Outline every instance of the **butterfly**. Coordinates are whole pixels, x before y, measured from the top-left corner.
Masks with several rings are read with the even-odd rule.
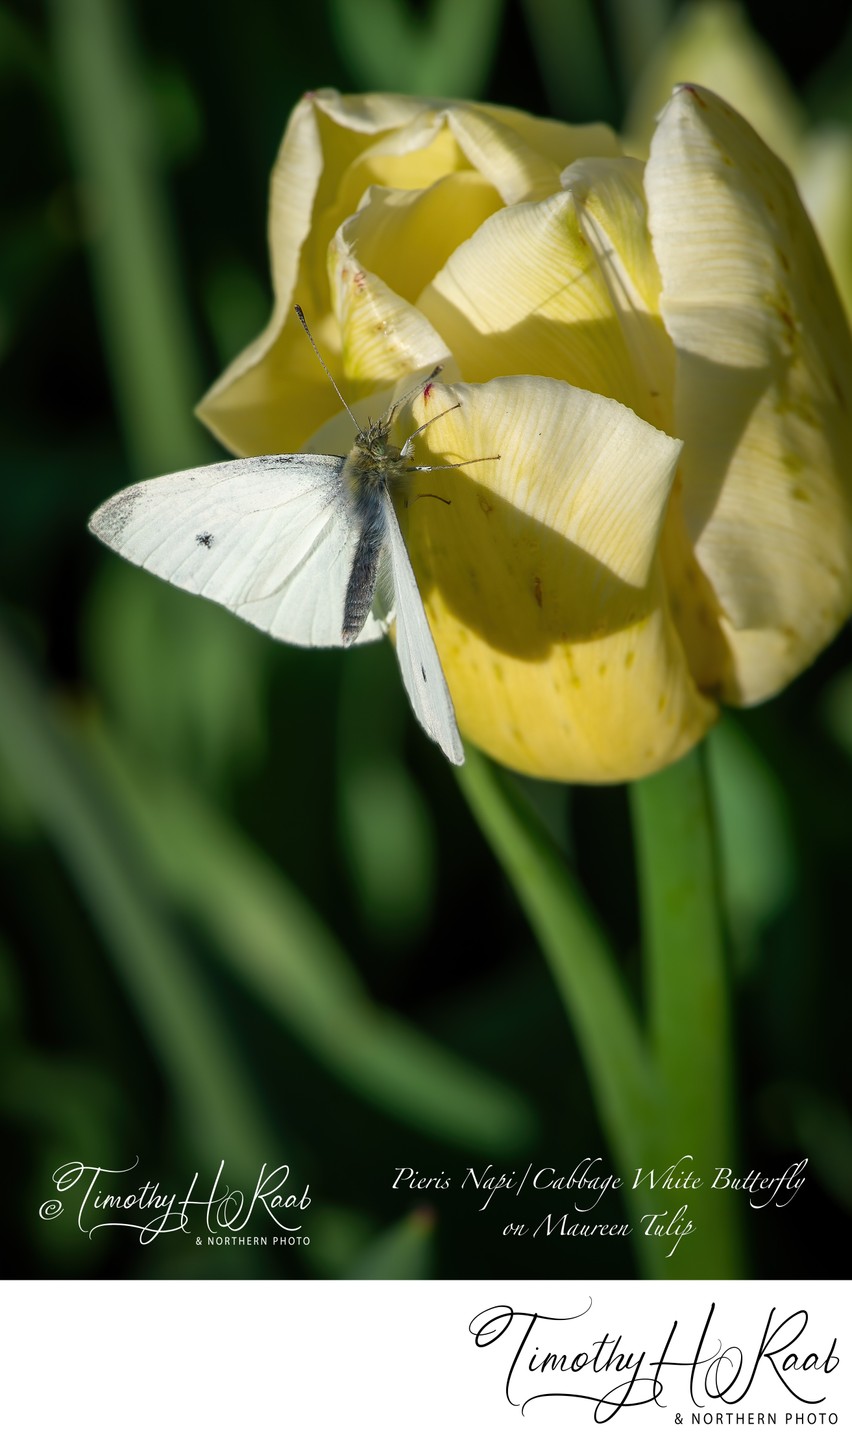
[[[391,406],[383,417],[361,429],[337,390],[358,431],[349,455],[275,454],[236,459],[171,474],[130,486],[100,505],[89,521],[90,531],[121,556],[181,588],[213,600],[279,640],[307,647],[349,646],[379,640],[393,624],[401,678],[417,720],[453,764],[462,764],[464,753],[453,706],[391,496],[410,473],[460,467],[465,463],[429,466],[410,464],[412,442],[433,419],[413,432],[399,448],[388,438],[397,412],[413,394],[425,390],[441,369],[439,365],[417,389]],[[319,359],[328,373],[298,306],[296,310]]]

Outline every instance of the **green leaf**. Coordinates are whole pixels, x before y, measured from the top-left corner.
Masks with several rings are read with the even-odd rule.
[[[65,99],[69,140],[92,212],[92,262],[102,332],[123,424],[138,472],[143,475],[180,468],[203,459],[209,447],[192,415],[192,406],[201,389],[201,378],[157,166],[157,138],[151,126],[151,105],[140,74],[131,27],[121,0],[54,0],[50,8],[54,46]]]
[[[58,717],[4,636],[0,632],[0,757],[14,769],[22,789],[62,858],[102,938],[173,1087],[179,1111],[195,1144],[211,1159],[226,1153],[241,1169],[252,1172],[278,1148],[278,1136],[261,1119],[262,1106],[201,977],[172,924],[164,900],[109,793],[88,762],[86,753]]]
[[[465,765],[458,772],[459,783],[483,832],[513,886],[539,942],[576,1034],[607,1136],[621,1164],[628,1169],[644,1161],[643,1137],[656,1113],[656,1084],[648,1053],[612,953],[559,850],[519,792],[500,771],[468,744]]]

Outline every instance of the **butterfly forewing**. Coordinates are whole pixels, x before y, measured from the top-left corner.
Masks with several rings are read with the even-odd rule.
[[[339,646],[342,642],[342,614],[357,538],[341,497],[340,475],[344,460],[338,456],[297,454],[252,457],[180,472],[130,487],[106,502],[89,521],[93,532],[123,557],[178,586],[219,603],[280,640],[307,646]],[[377,640],[387,629],[380,612],[370,614],[356,642]]]

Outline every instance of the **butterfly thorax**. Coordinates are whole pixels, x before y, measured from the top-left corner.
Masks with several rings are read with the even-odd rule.
[[[389,442],[387,422],[381,420],[371,424],[363,433],[359,434],[345,461],[342,476],[344,487],[357,512],[364,507],[370,508],[369,496],[392,484],[406,472],[407,464],[403,458],[399,447]]]

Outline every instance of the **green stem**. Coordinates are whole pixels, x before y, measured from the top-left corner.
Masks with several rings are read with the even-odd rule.
[[[644,1276],[658,1278],[734,1277],[743,1273],[736,1198],[709,1187],[716,1167],[732,1163],[731,1056],[724,950],[720,926],[709,806],[701,756],[693,755],[674,768],[632,788],[640,870],[649,1016],[649,1034],[643,1033],[614,956],[558,850],[518,791],[470,746],[458,779],[482,830],[513,885],[549,965],[578,1042],[634,1231],[637,1260]],[[666,1212],[666,1227],[686,1200],[693,1232],[679,1241],[648,1234],[650,1214]],[[688,1164],[702,1180],[701,1189],[662,1188],[663,1170],[673,1163],[676,1177],[686,1154],[693,1154]],[[655,1188],[649,1187],[649,1169],[654,1169]]]
[[[735,1148],[733,1116],[733,1059],[729,1011],[727,966],[719,900],[712,817],[704,754],[700,749],[661,773],[631,786],[631,801],[640,887],[649,1039],[662,1090],[659,1126],[645,1164],[676,1165],[692,1170],[704,1180],[701,1189],[647,1192],[648,1208],[673,1211],[685,1200],[695,1231],[680,1245],[688,1250],[673,1277],[742,1277],[742,1249],[738,1202],[733,1195],[710,1187],[716,1168],[732,1165]]]

